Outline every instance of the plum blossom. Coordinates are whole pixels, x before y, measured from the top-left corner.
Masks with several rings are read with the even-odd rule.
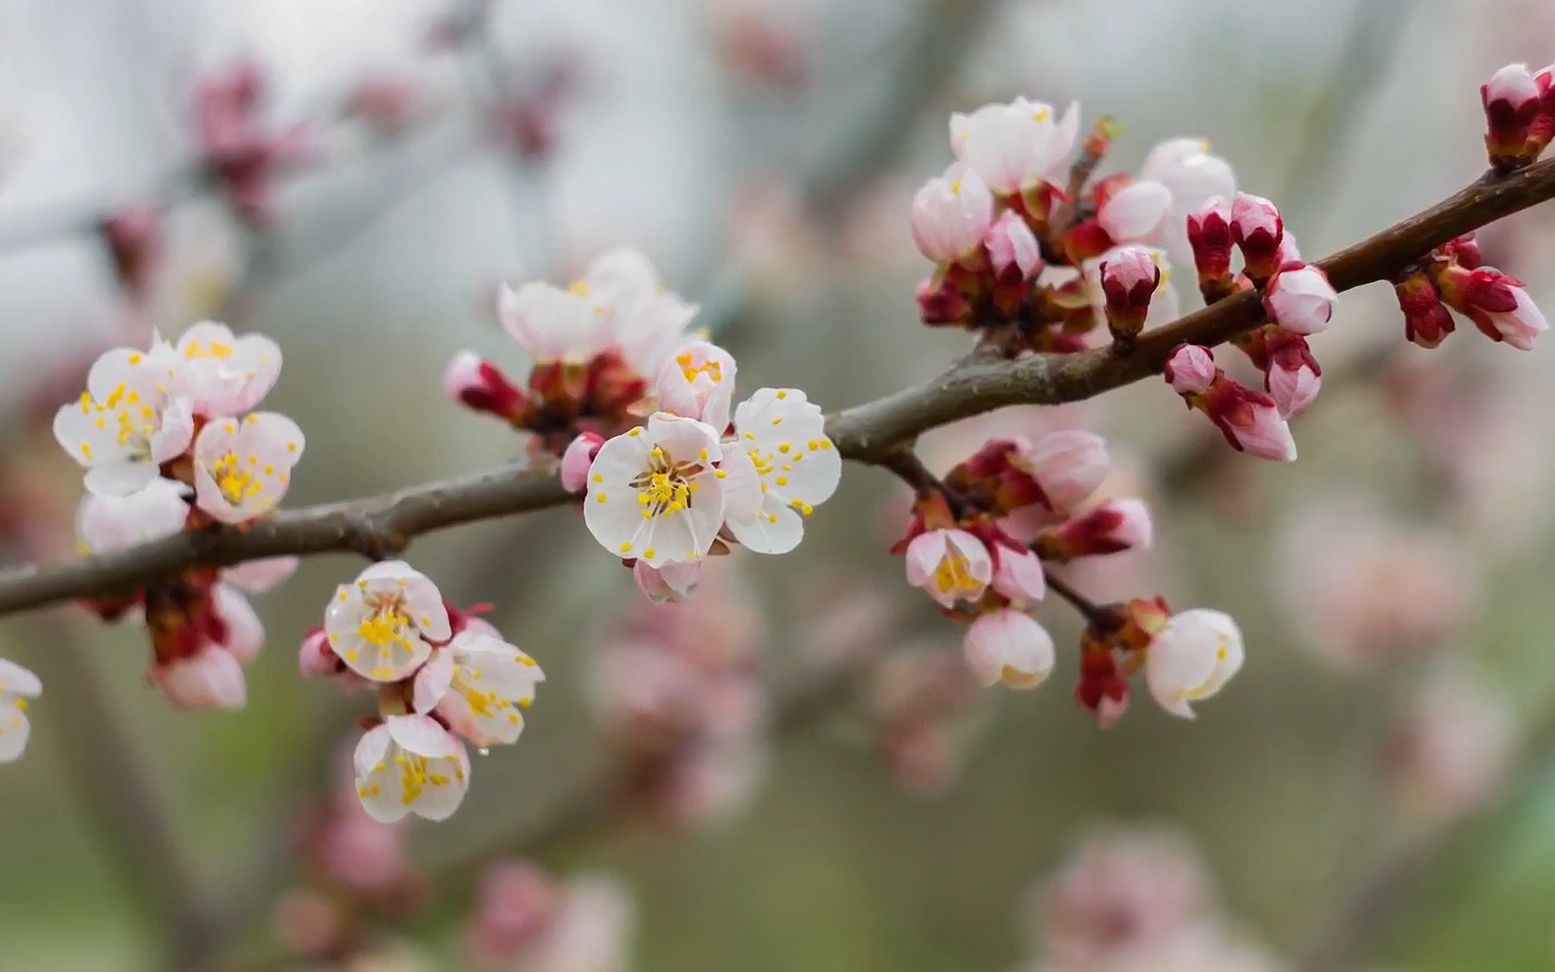
[[[736,365],[731,354],[708,341],[695,341],[681,348],[673,360],[666,364],[659,374],[654,388],[661,410],[697,420],[720,432],[728,426],[735,385]]]
[[[970,167],[993,192],[1006,196],[1034,188],[1059,169],[1073,148],[1078,134],[1079,105],[1072,102],[1062,118],[1055,121],[1052,106],[1018,97],[1008,103],[989,103],[969,114],[953,113],[950,120],[950,141],[955,158]]]
[[[605,549],[622,557],[636,558],[657,569],[668,563],[695,562],[704,556],[714,543],[725,516],[725,475],[714,466],[723,456],[717,432],[700,421],[660,412],[650,416],[646,427],[637,427],[602,444],[590,468],[587,497],[584,504],[585,520],[592,535]]]
[[[1241,667],[1244,656],[1241,632],[1232,618],[1222,612],[1208,609],[1193,609],[1173,616],[1150,642],[1146,652],[1145,673],[1149,690],[1159,704],[1171,714],[1190,719],[1195,716],[1189,703],[1213,697]]]
[[[1105,315],[1115,339],[1121,341],[1132,340],[1145,326],[1152,298],[1162,283],[1162,270],[1149,249],[1139,246],[1125,246],[1112,251],[1100,260],[1098,273]]]
[[[104,352],[93,365],[79,401],[59,408],[53,423],[54,436],[67,453],[86,469],[85,486],[94,494],[122,496],[137,491],[158,476],[159,465],[185,452],[194,434],[193,402],[186,390],[182,360],[167,343],[155,338],[148,352],[121,347]]]
[[[722,445],[728,500],[726,528],[740,544],[758,553],[779,554],[793,550],[803,537],[805,519],[834,493],[841,478],[841,458],[825,431],[824,413],[799,390],[762,388],[735,409],[733,437]]]
[[[1499,171],[1505,172],[1535,161],[1555,134],[1555,98],[1550,69],[1535,73],[1524,63],[1513,63],[1500,68],[1480,89],[1487,123],[1485,142],[1490,163]]]
[[[490,626],[473,622],[433,655],[432,659],[416,674],[413,701],[418,712],[436,714],[452,730],[479,747],[516,743],[524,726],[522,711],[532,703],[537,684],[545,679],[535,660],[501,638]]]
[[[236,416],[253,409],[274,386],[282,367],[282,354],[275,342],[264,335],[248,334],[237,338],[225,324],[203,320],[191,326],[181,335],[174,349],[182,360],[183,386],[195,414],[209,418]]]
[[[989,188],[977,172],[963,162],[951,164],[942,177],[932,179],[917,191],[912,204],[911,225],[913,238],[923,256],[940,263],[954,262],[968,258],[977,252],[994,219],[994,198]]]
[[[967,665],[979,682],[988,687],[999,684],[1012,688],[1025,690],[1037,687],[1049,676],[1055,661],[1054,641],[1041,624],[1024,612],[1008,608],[981,614],[968,628],[964,641],[964,653]]]
[[[564,289],[545,282],[529,282],[516,290],[503,286],[499,301],[499,315],[505,328],[520,346],[538,360],[581,363],[607,350],[616,350],[640,376],[654,377],[681,342],[697,308],[665,288],[648,259],[637,250],[621,249],[604,254],[589,265],[583,276]]]
[[[1203,412],[1220,430],[1232,447],[1272,461],[1294,462],[1297,454],[1295,443],[1285,418],[1272,397],[1243,386],[1227,377],[1215,365],[1210,349],[1192,345],[1182,345],[1173,351],[1164,369],[1165,379],[1190,407]]]
[[[961,529],[935,529],[921,533],[908,543],[905,552],[906,575],[909,584],[923,589],[945,608],[953,607],[958,600],[974,601],[981,597],[993,578],[993,561],[988,549],[976,535]]]
[[[22,755],[30,736],[30,722],[26,712],[31,700],[41,696],[43,686],[37,676],[25,667],[5,659],[0,659],[0,763],[11,763]]]
[[[367,813],[379,822],[390,823],[412,814],[437,822],[451,816],[462,801],[469,786],[470,761],[462,743],[429,715],[389,715],[382,724],[368,731],[358,743],[353,758],[358,797]]]
[[[448,641],[452,634],[449,616],[438,588],[431,580],[402,561],[377,562],[364,570],[353,583],[340,585],[325,614],[325,629],[330,647],[351,670],[362,677],[377,682],[401,681],[429,660],[435,645]]]
[[[305,437],[295,422],[280,413],[254,412],[243,417],[222,419],[206,425],[196,439],[193,452],[196,504],[200,510],[221,523],[241,523],[270,511],[283,499],[289,487],[291,470],[304,453]]]
[[[1323,271],[1316,266],[1299,263],[1287,263],[1269,280],[1263,295],[1264,304],[1271,319],[1281,327],[1300,335],[1309,336],[1326,330],[1331,322],[1333,310],[1339,296]]]
[[[1489,267],[1468,269],[1456,263],[1443,263],[1433,269],[1433,279],[1443,301],[1455,310],[1471,319],[1483,334],[1498,342],[1505,342],[1521,350],[1532,350],[1536,339],[1550,328],[1547,320],[1529,296],[1523,284],[1515,278]]]

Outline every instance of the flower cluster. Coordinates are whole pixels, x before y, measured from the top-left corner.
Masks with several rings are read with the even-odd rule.
[[[84,552],[97,553],[213,524],[243,526],[273,509],[285,497],[293,468],[304,452],[304,436],[293,420],[274,412],[254,411],[276,382],[283,361],[278,346],[262,334],[237,337],[223,324],[203,322],[193,325],[174,344],[155,336],[146,351],[122,347],[104,352],[91,367],[81,399],[58,410],[52,427],[59,444],[84,468],[88,492],[76,517],[79,540]],[[296,566],[294,558],[275,558],[223,570],[199,569],[127,594],[97,597],[86,604],[108,621],[138,611],[150,633],[155,658],[149,677],[175,707],[237,709],[247,701],[242,667],[259,653],[264,629],[240,590],[264,591],[286,579]]]
[[[918,287],[918,303],[924,323],[980,330],[1013,354],[1026,350],[1071,351],[1086,347],[1086,335],[1105,317],[1117,340],[1127,344],[1148,320],[1167,319],[1176,315],[1177,299],[1169,284],[1168,254],[1186,259],[1185,215],[1211,197],[1235,193],[1235,173],[1202,139],[1176,138],[1154,147],[1135,174],[1119,173],[1090,183],[1090,175],[1110,148],[1116,130],[1108,119],[1099,120],[1085,139],[1064,185],[1059,180],[1079,137],[1079,109],[1072,104],[1059,119],[1048,104],[1017,98],[1008,103],[985,105],[969,115],[954,114],[950,123],[951,147],[957,161],[919,190],[912,204],[912,232],[920,251],[936,263],[935,273]]]
[[[1531,350],[1538,336],[1549,329],[1548,322],[1518,279],[1482,264],[1480,249],[1472,233],[1433,251],[1425,259],[1394,279],[1396,299],[1405,318],[1406,339],[1424,348],[1437,348],[1456,327],[1450,309],[1470,319],[1483,335],[1521,350]]]
[[[501,290],[498,311],[505,330],[534,361],[524,383],[514,385],[496,365],[469,351],[458,353],[445,372],[444,387],[448,397],[478,412],[490,414],[534,435],[534,450],[559,456],[580,433],[611,437],[639,423],[643,403],[653,382],[683,343],[697,308],[666,289],[647,258],[635,250],[615,250],[596,259],[581,276],[564,289],[543,281]]]
[[[393,822],[411,813],[431,820],[444,820],[456,810],[468,789],[471,767],[464,740],[480,748],[517,742],[525,724],[523,716],[544,676],[537,664],[473,611],[460,612],[447,604],[434,582],[402,561],[380,561],[366,568],[352,583],[340,585],[326,610],[323,626],[310,632],[300,647],[299,668],[304,676],[336,678],[347,686],[376,688],[379,713],[364,723],[368,729],[354,750],[355,789],[364,809],[376,821]]]

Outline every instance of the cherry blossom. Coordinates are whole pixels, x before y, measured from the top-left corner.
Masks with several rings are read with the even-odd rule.
[[[1244,658],[1241,632],[1232,618],[1222,612],[1206,609],[1193,609],[1173,616],[1147,647],[1145,668],[1147,685],[1157,702],[1169,713],[1185,718],[1195,717],[1189,703],[1211,698],[1240,668]]]
[[[0,659],[0,763],[9,763],[19,758],[25,749],[30,735],[30,722],[26,712],[31,700],[41,696],[43,686],[37,676],[23,666],[5,659]]]
[[[463,744],[429,715],[389,715],[382,724],[368,731],[358,743],[353,758],[358,796],[366,812],[374,819],[388,824],[411,814],[435,821],[447,819],[458,807],[468,790],[471,766]]]
[[[648,423],[603,443],[590,468],[587,497],[584,504],[585,521],[595,540],[612,553],[641,560],[652,567],[697,561],[707,553],[716,539],[725,515],[724,476],[714,466],[723,456],[717,432],[700,421],[660,412],[650,416]]]
[[[448,614],[440,592],[431,580],[402,561],[383,561],[367,567],[353,583],[340,585],[325,614],[325,629],[330,647],[353,672],[374,682],[392,682],[406,678],[429,659],[435,645],[448,641],[452,633]]]
[[[435,714],[455,732],[479,747],[515,743],[524,727],[522,711],[533,702],[535,688],[545,677],[533,659],[501,638],[492,628],[471,625],[434,653],[430,661],[415,675],[414,704],[418,712]]]
[[[779,554],[793,550],[803,537],[805,519],[835,492],[841,477],[841,457],[825,433],[823,412],[798,389],[762,388],[735,409],[733,437],[723,445],[723,471],[727,471],[727,528],[740,544],[758,553]]]
[[[194,434],[193,403],[186,390],[182,360],[166,342],[154,339],[149,352],[119,347],[101,354],[90,370],[86,387],[78,402],[61,407],[52,423],[56,440],[86,470],[85,485],[93,494],[124,495],[137,491],[157,476],[159,466],[185,452]]]
[[[1079,104],[1072,102],[1061,119],[1055,120],[1052,106],[1018,97],[1011,102],[986,104],[970,114],[953,113],[950,120],[950,142],[955,157],[970,167],[993,193],[1011,195],[1037,186],[1058,170],[1073,148],[1078,134]]]
[[[267,513],[279,503],[289,488],[291,470],[302,455],[305,444],[303,433],[291,419],[274,412],[255,412],[240,418],[221,419],[206,425],[199,434],[193,449],[196,502],[201,511],[222,523],[239,523]]]
[[[1025,690],[1035,688],[1047,679],[1055,662],[1055,650],[1052,638],[1038,622],[1020,610],[1003,609],[980,614],[968,629],[964,641],[964,655],[969,669],[984,686],[1002,684],[1007,687]]]

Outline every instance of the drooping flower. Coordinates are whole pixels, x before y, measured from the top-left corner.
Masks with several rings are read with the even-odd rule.
[[[388,823],[413,814],[435,822],[448,818],[458,807],[468,790],[471,766],[463,744],[434,719],[425,715],[390,715],[378,726],[368,731],[359,742],[353,755],[357,792],[365,811],[377,821]]]
[[[191,326],[179,338],[175,350],[183,362],[184,386],[195,414],[209,418],[237,416],[253,409],[274,386],[282,366],[281,350],[273,340],[261,334],[248,334],[237,338],[225,324],[203,320]]]
[[[799,390],[762,388],[735,409],[733,438],[723,445],[723,472],[727,472],[727,527],[737,541],[757,553],[781,554],[794,549],[803,537],[805,519],[834,493],[841,478],[841,458],[825,431],[824,413]]]
[[[41,696],[42,685],[37,676],[25,667],[5,659],[0,659],[0,763],[9,763],[19,758],[25,749],[30,736],[30,722],[26,713],[30,700]]]
[[[938,262],[957,262],[978,253],[983,239],[994,219],[994,200],[990,189],[976,171],[960,162],[950,165],[942,177],[933,178],[917,191],[912,204],[911,225],[913,238],[923,256]]]
[[[669,563],[693,562],[703,557],[714,543],[725,516],[725,480],[714,467],[723,456],[717,432],[701,421],[657,412],[642,426],[604,442],[590,467],[587,497],[584,504],[585,520],[595,539],[607,550],[622,557],[640,559],[657,568]]]
[[[1050,675],[1055,661],[1054,642],[1043,626],[1021,610],[1003,609],[981,614],[967,630],[963,646],[967,665],[979,682],[988,687],[998,684],[1027,691],[1038,686]]]
[[[945,608],[953,607],[958,600],[974,601],[981,597],[994,576],[992,557],[983,542],[976,535],[961,529],[933,529],[919,534],[907,544],[905,552],[906,575],[909,584],[923,589]]]
[[[291,470],[303,453],[305,438],[296,423],[279,413],[257,412],[238,418],[221,419],[206,425],[197,438],[193,449],[196,504],[205,514],[222,523],[240,523],[266,513],[279,503],[289,488]]]
[[[735,387],[736,365],[733,357],[724,349],[706,341],[696,341],[682,347],[673,359],[659,373],[654,389],[660,410],[700,421],[721,433],[728,425]]]
[[[1055,121],[1052,106],[1018,97],[1011,102],[986,104],[969,114],[953,113],[950,120],[951,147],[956,158],[970,167],[993,192],[1009,195],[1033,188],[1059,169],[1074,146],[1078,132],[1079,116],[1078,103],[1071,103],[1061,120]]]
[[[57,442],[86,470],[85,487],[95,494],[122,496],[139,490],[157,476],[160,464],[181,455],[188,447],[194,432],[192,402],[186,391],[181,360],[167,343],[155,339],[147,352],[120,347],[106,352],[95,361],[79,401],[60,408],[52,425]]]
[[[1316,266],[1300,263],[1287,263],[1270,279],[1263,293],[1264,304],[1271,320],[1288,330],[1301,335],[1313,335],[1326,330],[1331,322],[1333,310],[1339,296],[1323,271]]]
[[[1241,632],[1233,619],[1222,612],[1206,609],[1194,609],[1174,615],[1148,645],[1145,665],[1147,685],[1157,702],[1169,713],[1185,718],[1194,718],[1190,703],[1213,697],[1241,667],[1244,657]]]
[[[455,732],[479,747],[517,742],[524,725],[522,711],[532,703],[537,684],[545,679],[543,673],[531,657],[502,639],[489,625],[471,625],[434,653],[432,658],[416,675],[413,700],[417,711],[438,716]]]
[[[1298,453],[1288,425],[1272,397],[1248,388],[1229,378],[1216,367],[1209,349],[1193,345],[1182,345],[1173,351],[1165,367],[1165,378],[1190,407],[1203,412],[1219,429],[1233,448],[1273,461],[1294,461]]]
[[[402,561],[383,561],[368,566],[353,583],[340,585],[325,614],[325,629],[330,647],[353,672],[372,681],[389,682],[404,679],[429,659],[435,645],[448,641],[452,627],[440,592],[431,580]]]

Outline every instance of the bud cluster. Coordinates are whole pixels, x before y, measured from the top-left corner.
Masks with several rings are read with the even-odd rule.
[[[1424,348],[1436,348],[1456,327],[1449,309],[1469,318],[1482,333],[1495,342],[1503,342],[1521,350],[1531,350],[1538,336],[1550,328],[1545,317],[1529,295],[1522,281],[1482,263],[1481,253],[1472,233],[1433,251],[1426,259],[1394,280],[1395,292],[1405,320],[1406,339]]]

